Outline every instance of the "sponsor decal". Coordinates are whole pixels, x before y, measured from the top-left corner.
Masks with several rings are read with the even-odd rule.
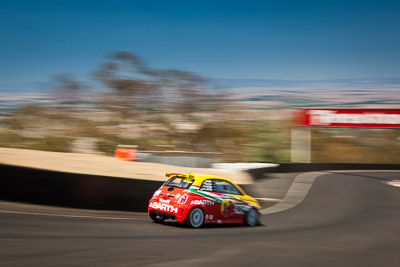
[[[191,192],[198,195],[206,198],[213,201],[217,202],[221,202],[221,197],[218,195],[214,193],[209,192],[199,191],[198,189],[192,188],[193,186],[188,190]]]
[[[193,188],[194,186],[193,184],[190,189],[187,191],[191,191],[190,192],[208,199],[214,202],[221,203],[222,203],[224,199],[227,199],[232,200],[237,203],[238,202],[243,203],[249,206],[257,208],[259,206],[257,206],[240,198],[229,195],[221,195],[223,196],[210,192],[200,191],[197,189]]]
[[[323,110],[314,110],[307,112],[310,116],[310,125],[320,125],[343,124],[400,124],[400,114],[382,114],[374,113],[352,114],[345,114],[347,113],[340,114],[335,111]]]
[[[241,200],[236,197],[230,195],[224,194],[223,196],[222,194],[222,199],[238,200]]]
[[[221,220],[217,220],[218,225],[219,224],[222,224],[222,221]]]
[[[189,198],[189,195],[185,194],[183,195],[178,199],[177,203],[180,204],[185,204]]]
[[[247,213],[251,208],[248,206],[244,204],[235,204],[234,209],[234,213],[237,214],[247,214]]]
[[[168,200],[160,199],[159,198],[159,202],[165,203],[169,204],[170,202],[169,198]]]
[[[180,198],[181,194],[179,193],[175,195],[175,199],[178,200]]]
[[[163,195],[171,197],[175,197],[175,195],[174,194],[166,193],[161,193],[161,195]]]
[[[232,200],[228,200],[224,199],[221,204],[221,212],[224,217],[229,217],[233,215],[234,214],[235,206],[233,201]]]
[[[341,127],[339,126],[348,127],[371,127],[394,128],[400,127],[400,109],[298,109],[297,118],[300,125],[310,126]]]
[[[170,205],[163,203],[155,202],[151,202],[149,206],[150,207],[154,209],[156,209],[162,211],[174,213],[178,213],[178,208],[171,205]]]
[[[190,205],[214,205],[214,201],[208,200],[192,200],[190,203]]]

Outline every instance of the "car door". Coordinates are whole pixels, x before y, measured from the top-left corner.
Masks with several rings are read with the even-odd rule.
[[[214,179],[205,179],[199,188],[199,192],[201,196],[200,199],[205,200],[207,200],[207,205],[203,206],[203,208],[205,212],[205,219],[206,223],[222,223],[221,204],[221,194],[216,193],[215,190],[215,184]]]
[[[214,179],[215,187],[215,193],[220,195],[221,199],[220,207],[221,211],[222,219],[226,222],[233,222],[242,221],[244,214],[241,208],[243,206],[243,202],[241,201],[242,193],[238,189],[238,188],[228,181],[220,179]]]

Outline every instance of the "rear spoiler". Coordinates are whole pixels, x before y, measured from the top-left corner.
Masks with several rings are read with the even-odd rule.
[[[195,178],[195,176],[193,174],[189,173],[171,173],[167,172],[166,175],[166,177],[176,176],[181,177],[192,180],[196,179]]]

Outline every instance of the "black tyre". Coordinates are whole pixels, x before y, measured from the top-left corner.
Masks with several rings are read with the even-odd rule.
[[[204,222],[204,213],[201,208],[193,208],[189,213],[186,220],[186,224],[191,227],[194,228],[198,228],[202,226]]]
[[[157,223],[161,223],[165,220],[164,217],[163,217],[159,215],[154,214],[153,210],[152,212],[151,210],[149,215],[152,220]]]
[[[249,210],[246,216],[245,220],[245,224],[251,226],[256,226],[259,222],[259,216],[258,212],[254,209],[250,209],[252,210]]]

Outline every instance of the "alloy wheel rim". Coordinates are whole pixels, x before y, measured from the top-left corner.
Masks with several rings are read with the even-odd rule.
[[[192,212],[191,217],[191,221],[193,226],[195,227],[199,227],[202,223],[203,219],[203,215],[201,211],[202,210],[196,209]]]
[[[254,226],[256,224],[257,218],[257,213],[253,210],[251,210],[248,215],[247,220],[248,224],[252,226]]]

